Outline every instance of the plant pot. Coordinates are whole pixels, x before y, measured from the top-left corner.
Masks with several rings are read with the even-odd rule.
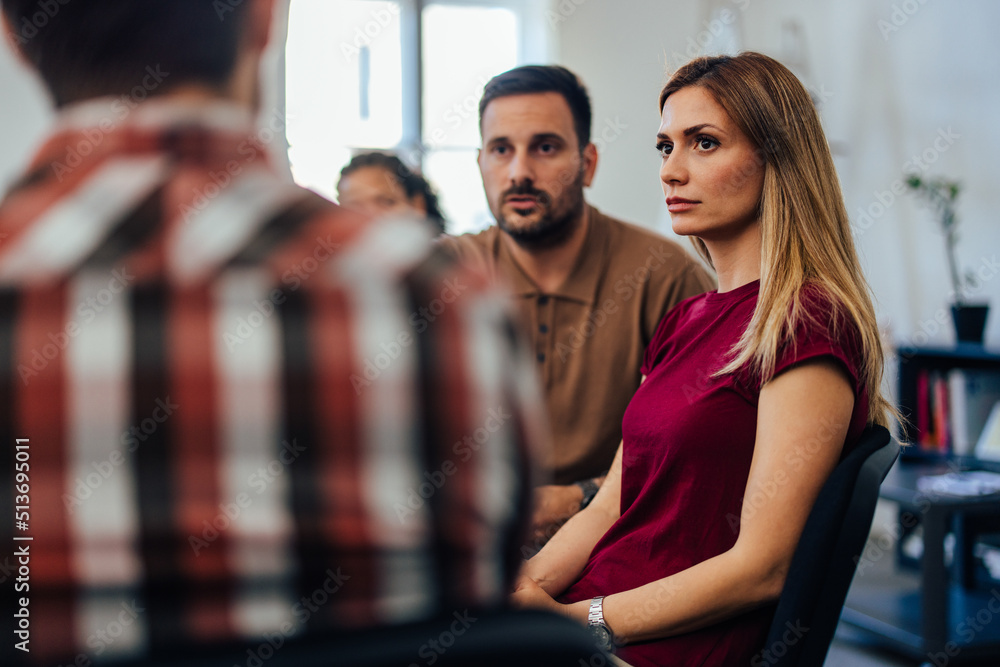
[[[989,309],[988,305],[953,304],[951,308],[958,341],[982,344],[984,335],[985,325]]]

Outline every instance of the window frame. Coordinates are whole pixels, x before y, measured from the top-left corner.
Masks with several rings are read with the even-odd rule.
[[[374,145],[367,146],[352,142],[349,137],[344,137],[337,143],[351,154],[372,150],[392,151],[411,167],[426,172],[429,161],[435,154],[478,149],[478,144],[470,146],[435,146],[424,135],[425,129],[423,21],[425,9],[432,6],[496,8],[510,10],[517,18],[516,63],[521,64],[550,62],[558,34],[548,22],[549,3],[536,0],[394,0],[399,6],[399,37],[400,41],[402,86],[400,91],[402,123],[400,138],[395,146]],[[287,63],[287,40],[282,40],[279,68],[281,72],[279,93],[281,107],[285,106],[287,99],[284,71]],[[486,220],[471,224],[461,216],[451,222],[460,224],[459,230],[474,230]],[[290,13],[294,0],[290,0],[287,6]],[[361,0],[375,2],[379,0]]]
[[[401,139],[397,145],[389,148],[410,159],[417,158],[415,167],[422,168],[424,154],[430,150],[424,139],[423,132],[423,10],[430,5],[501,7],[514,11],[520,21],[517,50],[519,63],[549,62],[554,45],[551,32],[546,26],[547,3],[530,0],[394,0],[400,4],[400,29],[401,51],[403,55],[402,70],[402,111],[403,123]],[[281,107],[285,106],[284,73],[286,58],[286,49],[282,47],[279,57]],[[357,146],[358,149],[373,148]]]

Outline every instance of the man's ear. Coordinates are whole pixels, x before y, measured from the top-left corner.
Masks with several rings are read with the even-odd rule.
[[[595,175],[598,163],[598,152],[595,144],[591,142],[584,148],[583,155],[583,173],[584,177],[583,182],[584,187],[589,187]]]
[[[425,216],[427,215],[427,204],[426,199],[423,194],[418,193],[409,198],[408,203],[415,209]]]
[[[253,51],[262,52],[267,46],[270,40],[276,5],[275,0],[251,0],[248,11],[245,33],[247,44]]]
[[[0,11],[0,34],[2,34],[9,46],[11,51],[20,63],[27,67],[31,67],[31,65],[21,48],[19,37],[15,27],[10,22],[8,15],[4,11]]]

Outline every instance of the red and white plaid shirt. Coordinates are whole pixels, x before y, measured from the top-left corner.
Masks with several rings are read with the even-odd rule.
[[[222,104],[204,107],[152,100],[133,110],[102,99],[71,109],[0,206],[0,562],[2,650],[18,658],[20,598],[29,599],[31,662],[153,653],[167,646],[396,622],[503,600],[517,565],[530,496],[529,450],[539,439],[540,399],[501,295],[430,249],[431,231],[416,221],[367,222],[285,181],[270,168],[266,155],[267,131],[258,133],[245,111]],[[27,587],[19,587],[19,558],[28,561]]]

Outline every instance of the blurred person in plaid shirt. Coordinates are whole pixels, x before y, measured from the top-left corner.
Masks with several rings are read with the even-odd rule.
[[[269,39],[275,0],[42,0],[2,0],[6,35],[23,58],[40,74],[59,112],[57,125],[0,204],[0,587],[0,655],[10,662],[83,664],[110,657],[151,658],[166,649],[269,637],[282,640],[335,629],[396,623],[501,603],[515,574],[529,510],[531,449],[539,442],[539,394],[502,296],[431,248],[432,228],[421,220],[372,223],[293,185],[273,168],[255,124],[260,56]]]

